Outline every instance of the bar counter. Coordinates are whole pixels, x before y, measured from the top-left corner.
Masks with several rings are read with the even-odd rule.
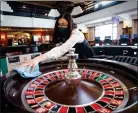
[[[33,53],[46,51],[50,50],[53,46],[53,44],[43,44],[39,45],[25,45],[11,46],[0,47],[0,57],[4,57],[9,56],[9,54],[17,55],[24,54],[29,54]]]

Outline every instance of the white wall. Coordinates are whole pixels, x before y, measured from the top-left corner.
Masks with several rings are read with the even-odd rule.
[[[133,19],[138,19],[138,15],[136,14],[135,14],[130,17]]]
[[[54,28],[55,24],[55,20],[47,19],[34,18],[33,21],[33,27],[37,27],[48,28]]]
[[[81,29],[83,33],[87,33],[88,31],[88,29],[86,25],[84,24],[77,24],[78,29]]]
[[[0,22],[4,21],[3,20],[3,16],[4,15],[0,14]]]
[[[85,23],[87,27],[100,26],[98,25],[108,24],[112,23],[112,17],[106,17],[108,18],[99,19],[92,21],[84,23],[84,25]]]
[[[28,17],[23,17],[13,16],[3,15],[3,21],[1,22],[1,26],[9,26],[22,27],[20,26],[24,27],[28,27],[32,26],[32,19]]]
[[[20,27],[34,27],[49,28],[54,28],[55,20],[47,19],[34,18],[28,17],[13,16],[6,15],[3,15],[3,21],[1,22],[1,26],[7,26],[11,27],[9,26]]]
[[[34,18],[28,17],[14,16],[4,15],[2,16],[3,20],[1,23],[1,26],[7,26],[11,27],[9,26],[20,27],[36,27],[40,28],[38,27],[43,28],[54,28],[55,22],[55,20],[48,19]],[[84,32],[86,33],[87,32],[87,28],[85,24],[79,24],[77,25],[79,29],[80,29]]]

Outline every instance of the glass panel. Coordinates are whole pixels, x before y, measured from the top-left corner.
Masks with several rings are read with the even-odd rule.
[[[100,27],[98,26],[96,26],[95,29],[96,30]]]
[[[95,36],[99,36],[101,40],[104,40],[105,38],[105,36],[111,36],[111,40],[112,39],[112,35],[113,35],[113,39],[117,39],[117,24],[112,24],[114,25],[111,24],[107,24],[109,25],[104,25],[95,27]],[[114,27],[113,28],[113,26],[114,26]]]
[[[99,31],[97,29],[95,32],[95,37],[99,36]]]
[[[117,27],[117,24],[113,24],[113,27]]]
[[[113,34],[113,40],[116,40],[117,38],[117,34]]]

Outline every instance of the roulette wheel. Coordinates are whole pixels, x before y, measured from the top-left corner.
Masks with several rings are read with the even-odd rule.
[[[28,113],[32,112],[41,113],[90,113],[88,112],[97,113],[109,113],[113,112],[128,113],[138,113],[137,106],[138,105],[137,100],[138,95],[137,92],[137,67],[124,63],[119,63],[115,61],[92,58],[94,59],[76,60],[74,59],[78,56],[72,52],[68,56],[70,60],[60,60],[54,61],[44,62],[40,64],[40,70],[43,74],[35,78],[29,78],[27,79],[21,78],[17,72],[12,71],[8,74],[9,76],[4,83],[3,88],[4,98],[7,99],[8,103],[12,103],[12,107],[7,104],[6,105],[9,110],[15,112],[24,112]]]

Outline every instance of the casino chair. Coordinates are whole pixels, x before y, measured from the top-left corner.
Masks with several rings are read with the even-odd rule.
[[[94,42],[95,44],[93,45],[97,46],[101,45],[101,42],[100,37],[95,37],[95,41]]]
[[[134,34],[133,36],[132,43],[134,45],[138,45],[138,34]]]
[[[110,39],[105,39],[104,41],[104,45],[112,45],[112,40]]]
[[[127,35],[120,35],[119,45],[131,45],[130,40],[130,36],[126,34]]]
[[[104,45],[111,45],[112,43],[111,36],[105,36],[104,43]]]
[[[93,45],[97,46],[101,45],[101,41],[99,40],[95,40],[95,44]]]
[[[38,52],[38,47],[36,46],[32,46],[31,49],[32,52]]]
[[[119,45],[130,45],[130,40],[125,38],[119,40]]]

